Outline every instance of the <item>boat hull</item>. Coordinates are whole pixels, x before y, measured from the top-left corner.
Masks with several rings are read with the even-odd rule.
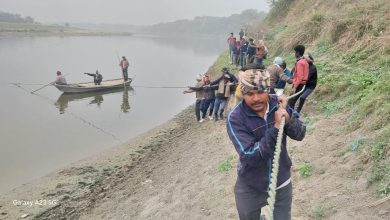
[[[100,85],[96,85],[92,82],[82,83],[69,84],[65,85],[55,84],[54,85],[57,89],[65,93],[84,93],[101,91],[114,90],[119,88],[128,87],[129,87],[132,81],[132,79],[127,80],[129,81],[123,82],[123,79],[114,79],[112,80],[108,80],[102,81]]]

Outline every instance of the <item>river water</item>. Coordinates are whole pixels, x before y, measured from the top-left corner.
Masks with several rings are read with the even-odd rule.
[[[205,72],[225,47],[225,41],[215,38],[176,39],[172,38],[133,35],[129,37],[50,37],[0,38],[0,98],[1,102],[0,113],[0,193],[4,193],[76,161],[128,140],[168,120],[183,109],[194,102],[194,94],[182,95],[182,89],[143,88],[142,86],[186,86],[194,84],[196,75]],[[130,62],[129,75],[134,78],[134,89],[115,91],[111,93],[98,93],[82,95],[64,95],[54,87],[50,86],[38,91],[36,96],[28,93],[53,80],[58,69],[65,75],[68,82],[78,82],[91,81],[91,77],[82,73],[99,70],[105,79],[121,78],[118,56],[126,55]],[[19,87],[10,83],[21,83]]]

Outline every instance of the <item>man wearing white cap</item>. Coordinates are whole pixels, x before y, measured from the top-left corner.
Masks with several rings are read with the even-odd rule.
[[[272,94],[276,94],[275,88],[278,81],[280,80],[291,83],[292,81],[287,75],[286,76],[282,67],[283,62],[284,62],[283,58],[279,57],[275,57],[275,58],[272,65],[267,68],[268,73],[269,71],[270,77],[270,93]]]

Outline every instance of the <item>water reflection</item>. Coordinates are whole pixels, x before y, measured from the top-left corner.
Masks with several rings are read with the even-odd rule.
[[[122,100],[121,109],[123,113],[125,113],[129,112],[130,108],[129,99],[129,95],[128,88],[125,88],[123,92]],[[133,88],[132,91],[134,91]]]
[[[89,105],[95,105],[99,108],[100,108],[104,100],[103,96],[109,94],[119,93],[122,92],[122,102],[120,106],[121,111],[124,113],[128,113],[130,109],[129,98],[129,93],[133,94],[134,90],[130,87],[131,88],[125,87],[127,88],[118,88],[113,90],[85,93],[75,93],[77,94],[62,93],[55,103],[55,105],[59,110],[59,114],[64,114],[66,109],[69,107],[69,103],[72,102],[85,100],[89,100]]]

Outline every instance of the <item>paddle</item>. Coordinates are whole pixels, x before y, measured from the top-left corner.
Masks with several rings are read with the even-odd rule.
[[[50,85],[53,85],[56,81],[57,80],[54,81],[49,83],[41,87],[40,88],[33,91],[30,93],[32,94]],[[68,75],[70,74],[65,74],[64,77]]]

